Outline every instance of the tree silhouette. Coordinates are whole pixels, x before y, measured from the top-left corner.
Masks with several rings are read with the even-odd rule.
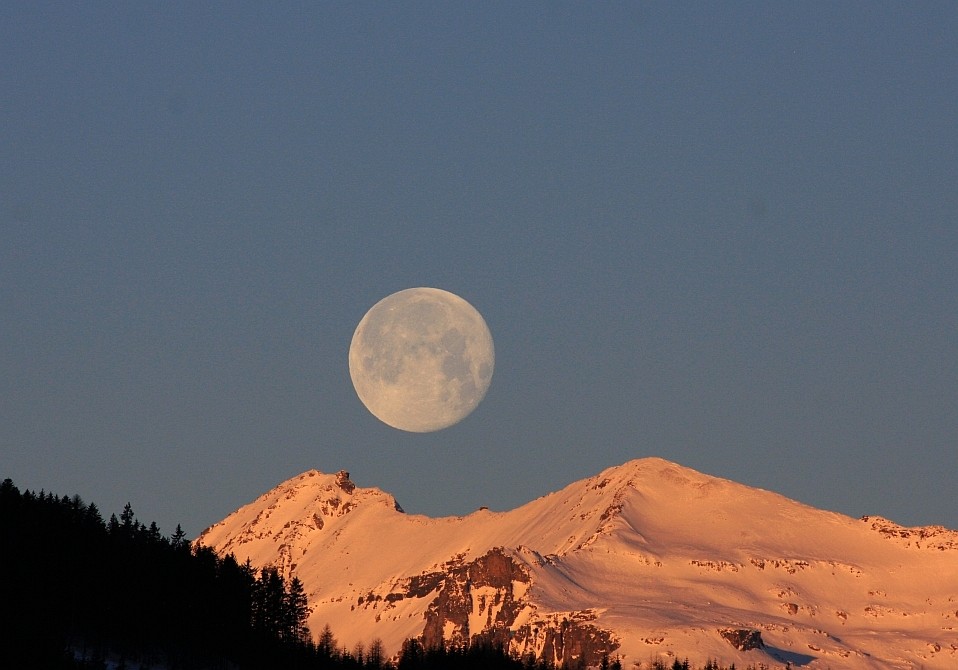
[[[310,633],[306,622],[309,615],[308,600],[302,582],[295,575],[291,580],[285,596],[284,619],[284,636],[291,640],[306,641],[310,640]]]
[[[337,645],[335,637],[329,624],[327,623],[320,634],[317,644],[317,650],[321,658],[328,659],[333,659],[336,654],[336,649]]]

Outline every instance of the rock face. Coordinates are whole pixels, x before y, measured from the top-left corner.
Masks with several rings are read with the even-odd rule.
[[[726,665],[780,667],[787,661],[809,670],[883,670],[890,667],[958,668],[958,533],[938,527],[904,528],[880,517],[856,519],[812,508],[778,495],[709,476],[653,457],[611,468],[505,513],[482,509],[466,516],[438,518],[404,514],[392,496],[378,489],[356,486],[345,470],[332,474],[310,471],[288,480],[204,531],[196,542],[257,566],[272,565],[303,582],[311,611],[309,626],[316,633],[329,623],[339,643],[348,648],[379,639],[387,656],[398,654],[405,640],[417,639],[425,646],[493,640],[518,653],[561,664],[598,666],[607,655],[631,670],[645,670],[652,659],[688,658],[698,666],[711,659]]]
[[[754,649],[761,649],[766,648],[761,636],[761,632],[757,630],[739,629],[723,629],[719,631],[720,635],[736,649],[740,651],[748,651]]]
[[[907,547],[911,546],[933,550],[944,551],[958,549],[958,532],[939,526],[931,526],[912,528],[902,526],[879,516],[862,516],[861,521],[869,524],[870,528],[878,532],[885,538],[898,541]]]
[[[431,598],[424,614],[425,623],[418,639],[426,649],[443,644],[458,646],[481,640],[499,643],[520,655],[531,655],[560,665],[580,660],[587,665],[598,665],[604,656],[610,656],[618,647],[612,634],[593,625],[595,615],[590,612],[569,613],[563,616],[537,617],[536,609],[524,598],[531,582],[528,570],[498,546],[473,561],[465,562],[460,558],[449,562],[443,571],[430,572],[407,580],[402,589],[386,594],[383,599],[390,603],[411,598]],[[521,615],[530,623],[516,625]]]
[[[436,573],[432,578],[438,580],[437,594],[427,608],[421,641],[427,648],[445,641],[456,645],[466,643],[479,636],[492,637],[511,628],[523,606],[521,599],[529,583],[528,572],[506,555],[501,548],[495,548],[476,560],[451,567],[444,573]]]
[[[350,480],[348,471],[340,470],[336,475],[336,485],[346,493],[351,494],[355,489],[355,484]]]
[[[590,666],[599,666],[605,658],[611,658],[619,647],[614,634],[591,623],[596,617],[592,611],[571,612],[566,616],[555,616],[518,627],[512,634],[512,648],[521,655],[530,654],[535,657],[552,663],[557,667],[573,667],[580,662]]]

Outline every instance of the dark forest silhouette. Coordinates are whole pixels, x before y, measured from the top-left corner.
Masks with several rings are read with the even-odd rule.
[[[172,667],[226,667],[229,660],[245,667],[273,667],[276,660],[294,667],[311,657],[312,648],[306,622],[308,611],[302,584],[295,578],[287,583],[275,569],[254,570],[249,564],[241,565],[231,556],[219,557],[207,548],[193,549],[179,526],[170,538],[162,536],[155,522],[147,526],[137,521],[129,503],[120,515],[105,522],[95,504],[87,504],[80,498],[19,491],[9,479],[0,484],[0,599],[3,613],[0,625],[6,642],[0,646],[0,658],[21,663],[26,667],[98,667],[106,657],[146,664],[163,663]]]
[[[193,547],[179,526],[170,537],[163,536],[154,522],[148,526],[138,521],[130,505],[105,522],[96,506],[79,498],[19,490],[9,478],[0,485],[0,668],[146,668],[240,670],[324,669],[361,670],[549,670],[551,665],[531,657],[517,658],[492,642],[478,638],[468,646],[424,648],[418,640],[406,640],[396,661],[385,657],[381,641],[375,639],[348,650],[339,647],[329,624],[314,639],[306,624],[309,610],[302,583],[295,577],[287,582],[276,569],[239,564],[233,555],[219,556],[207,547]],[[658,663],[654,668],[689,670],[688,662]],[[605,658],[601,670],[620,670],[619,660]],[[719,664],[708,663],[706,670],[720,670]]]

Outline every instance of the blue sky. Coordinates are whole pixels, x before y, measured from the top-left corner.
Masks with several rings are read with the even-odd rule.
[[[907,525],[958,524],[958,40],[956,3],[270,3],[11,3],[0,10],[0,473],[24,487],[79,494],[111,513],[128,503],[168,534],[179,522],[191,536],[278,483],[307,469],[350,470],[355,483],[391,491],[407,511],[438,516],[512,507],[629,459],[653,455],[849,515],[880,514]],[[367,309],[390,292],[429,285],[459,293],[483,314],[496,341],[497,371],[483,404],[463,423],[431,435],[389,429],[364,410],[350,384],[346,355],[353,330]]]

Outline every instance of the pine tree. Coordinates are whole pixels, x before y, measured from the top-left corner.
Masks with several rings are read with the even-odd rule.
[[[173,549],[179,550],[186,546],[188,547],[189,543],[186,539],[186,534],[182,529],[180,524],[177,524],[176,529],[170,539],[170,543]]]
[[[86,510],[86,506],[81,497],[77,493],[71,499],[70,497],[69,502],[71,509],[76,513],[81,514]]]
[[[309,608],[303,585],[299,578],[294,576],[285,595],[285,609],[284,634],[289,640],[302,641],[309,640],[309,630],[306,622],[309,615]]]
[[[135,516],[131,504],[127,502],[121,514],[120,519],[122,529],[127,536],[132,536],[135,528]]]
[[[420,670],[424,665],[425,653],[421,644],[417,639],[413,638],[405,640],[402,646],[398,666],[398,670]]]
[[[263,567],[260,573],[260,577],[254,585],[252,615],[254,629],[270,638],[285,638],[285,625],[287,621],[285,614],[286,597],[285,584],[277,569]]]
[[[336,649],[337,643],[329,624],[327,623],[320,634],[317,646],[317,650],[321,658],[326,659],[332,659],[336,654]]]
[[[364,664],[365,654],[365,646],[361,641],[356,643],[353,650],[352,655],[355,660],[360,667]]]
[[[380,670],[384,665],[386,660],[382,639],[376,638],[371,642],[367,651],[364,667],[376,670]]]
[[[0,486],[0,500],[14,502],[20,495],[19,489],[15,485],[11,478],[5,478]]]
[[[103,520],[98,508],[94,503],[90,503],[86,508],[85,517],[88,522],[91,526],[103,526]]]

